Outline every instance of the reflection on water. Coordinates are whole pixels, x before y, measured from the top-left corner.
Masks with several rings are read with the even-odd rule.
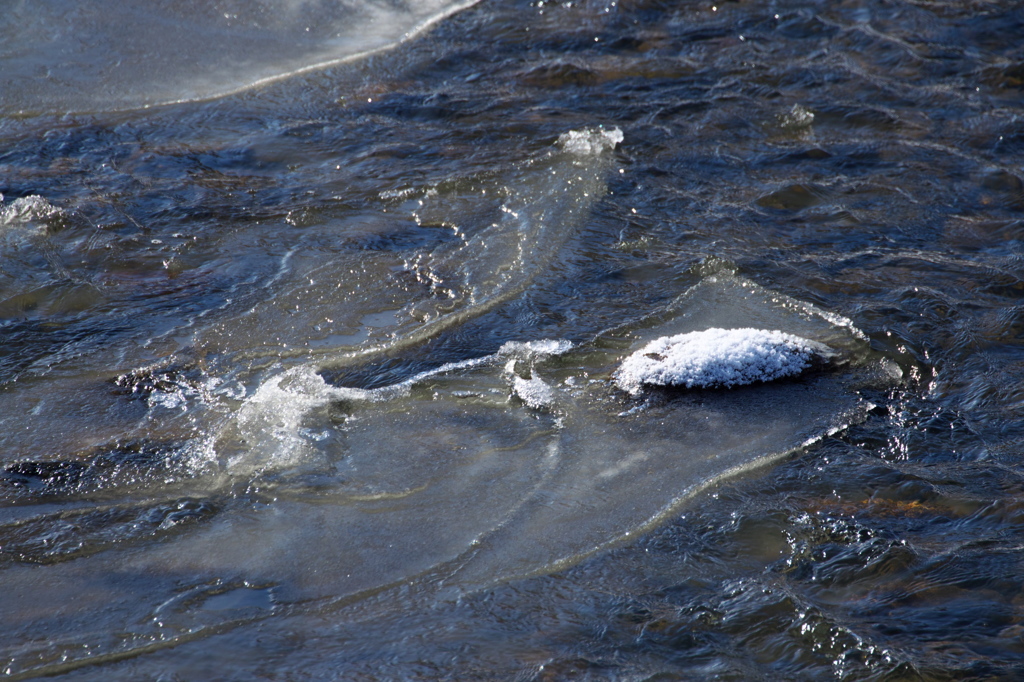
[[[1021,179],[1019,7],[988,4],[958,8],[909,3],[690,5],[631,2],[476,3],[386,51],[214,100],[127,111],[157,101],[194,99],[386,43],[457,8],[457,4],[197,3],[166,8],[14,8],[19,26],[0,49],[9,79],[0,117],[0,568],[5,588],[0,669],[10,677],[201,678],[218,669],[249,678],[359,678],[1014,679],[1021,673],[1018,298]],[[711,327],[777,329],[827,345],[839,359],[799,378],[732,389],[619,391],[613,375],[623,358],[656,338]],[[345,23],[341,11],[389,19]],[[171,27],[192,37],[177,51]]]

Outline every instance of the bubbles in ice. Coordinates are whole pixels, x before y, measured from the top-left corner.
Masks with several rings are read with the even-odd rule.
[[[813,365],[834,355],[826,345],[780,331],[748,328],[730,329],[711,328],[704,330],[656,339],[626,358],[614,376],[617,385],[632,394],[638,393],[644,385],[681,386],[693,388],[731,387],[798,375]]]
[[[622,131],[616,127],[608,129],[601,127],[597,128],[570,131],[560,135],[557,142],[560,147],[571,154],[582,156],[595,156],[605,151],[614,149],[616,145],[622,142],[624,138]]]

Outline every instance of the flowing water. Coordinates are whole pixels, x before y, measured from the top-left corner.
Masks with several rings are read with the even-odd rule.
[[[689,3],[643,0],[407,3],[366,0],[15,2],[0,32],[0,678],[88,679],[883,680],[1018,679],[1024,675],[1024,523],[1022,297],[1024,293],[1024,12],[1017,3],[900,1]],[[711,328],[778,330],[829,348],[829,362],[795,378],[736,387],[687,390],[617,383],[622,360],[657,339]]]

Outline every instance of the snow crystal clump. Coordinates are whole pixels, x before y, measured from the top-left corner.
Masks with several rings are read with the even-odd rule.
[[[638,394],[644,385],[683,386],[690,388],[730,387],[794,376],[833,354],[827,346],[807,339],[779,331],[748,328],[732,329],[713,328],[705,330],[656,339],[628,357],[614,375],[617,386],[632,394]]]

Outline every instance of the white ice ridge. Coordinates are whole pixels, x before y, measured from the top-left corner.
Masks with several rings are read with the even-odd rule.
[[[580,156],[595,156],[605,151],[614,149],[616,145],[622,142],[624,138],[622,131],[616,127],[608,128],[599,127],[597,128],[568,131],[559,136],[557,143],[567,152]]]
[[[816,361],[830,357],[834,353],[823,344],[779,331],[748,328],[729,329],[711,328],[709,329],[656,339],[626,358],[614,375],[617,386],[632,394],[638,394],[644,385],[681,386],[693,388],[731,387],[799,375]]]

